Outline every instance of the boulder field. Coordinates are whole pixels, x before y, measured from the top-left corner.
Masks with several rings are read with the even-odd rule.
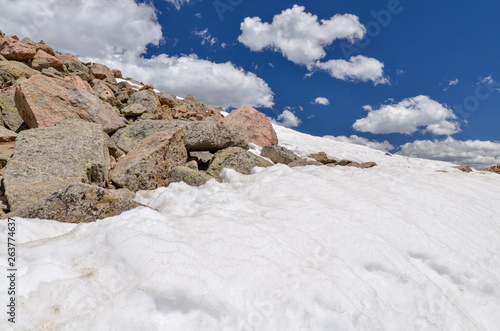
[[[155,90],[153,86],[141,83],[131,78],[123,78],[121,71],[96,63],[84,63],[74,55],[57,53],[42,41],[36,43],[27,37],[21,40],[15,35],[8,36],[0,32],[0,214],[32,218],[44,218],[73,223],[88,222],[122,213],[139,205],[134,201],[135,191],[151,190],[178,182],[198,187],[210,180],[221,181],[220,173],[226,167],[244,174],[251,174],[253,167],[268,167],[278,163],[294,166],[332,166],[341,165],[365,168],[376,166],[373,162],[360,164],[346,160],[336,161],[321,152],[302,158],[278,144],[278,138],[272,124],[266,116],[248,105],[234,110],[224,118],[221,107],[204,103],[191,94],[183,99],[171,94]],[[263,153],[259,156],[254,152],[261,148]],[[255,151],[248,151],[251,145]]]

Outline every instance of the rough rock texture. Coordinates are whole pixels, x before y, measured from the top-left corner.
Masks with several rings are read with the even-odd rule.
[[[273,164],[262,158],[254,154],[239,147],[230,147],[216,153],[213,158],[207,171],[208,175],[218,178],[221,172],[224,168],[228,168],[233,169],[243,174],[251,174],[251,170],[255,167],[268,167],[273,165]]]
[[[81,72],[90,74],[90,69],[86,66],[74,55],[69,54],[71,55],[56,55],[56,56],[65,66],[69,72]]]
[[[56,54],[53,49],[42,40],[40,42],[36,44],[37,49],[41,49],[42,50],[50,55],[55,56]]]
[[[59,189],[73,183],[89,183],[104,187],[108,181],[108,174],[110,166],[110,160],[106,136],[100,125],[78,120],[76,121],[65,121],[53,127],[25,130],[18,134],[12,159],[8,162],[4,175],[4,180],[7,196],[12,210],[15,210],[26,204],[47,196]]]
[[[15,100],[15,93],[16,89],[14,85],[10,87],[5,89],[0,89],[0,99],[1,119],[4,125],[11,130],[18,132],[22,127],[24,122],[18,111],[16,107]]]
[[[190,151],[189,154],[189,158],[196,161],[199,164],[207,164],[211,161],[213,156],[210,152],[206,151]]]
[[[137,121],[130,125],[117,131],[117,132],[113,134],[111,138],[118,148],[122,150],[126,153],[130,152],[133,149],[144,139],[160,131],[170,129],[180,125],[182,123],[178,121],[165,121],[145,120],[143,121]]]
[[[250,106],[244,106],[235,110],[234,110],[224,119],[226,123],[232,127],[246,139],[250,143],[254,143],[262,147],[270,145],[278,145],[278,137],[271,123],[267,117]]]
[[[115,78],[121,78],[119,79],[123,78],[122,73],[120,70],[116,69],[112,69],[111,71],[113,74]]]
[[[339,161],[336,163],[340,166],[346,166],[350,164],[351,163],[353,163],[353,161],[344,159]]]
[[[108,85],[102,81],[98,81],[92,88],[95,95],[105,102],[112,104],[116,99],[114,93]]]
[[[3,42],[0,46],[0,55],[4,56],[8,60],[23,61],[27,61],[33,59],[36,53],[36,48],[20,41],[13,39],[9,38],[5,38]]]
[[[46,197],[29,204],[22,208],[14,212],[10,216],[16,216],[26,218],[34,218],[49,219],[61,222],[72,223],[82,223],[91,222],[108,217],[119,215],[121,213],[139,206],[139,204],[133,201],[135,194],[127,189],[113,190],[108,190],[95,186],[81,183],[79,184],[73,184],[60,189]]]
[[[18,85],[16,89],[16,105],[24,121],[30,128],[49,127],[67,119],[83,119],[87,121],[101,124],[105,132],[112,132],[125,126],[125,120],[108,104],[97,98],[93,95],[70,82],[62,80],[58,80],[42,75],[36,75]]]
[[[179,126],[174,128],[158,132],[141,141],[132,151],[118,160],[115,168],[111,171],[110,176],[111,180],[120,187],[125,187],[135,192],[139,190],[149,190],[168,185],[168,177],[170,170],[176,166],[184,165],[187,160],[187,152],[183,142],[188,131],[185,126]]]
[[[49,68],[53,68],[59,71],[64,71],[64,65],[59,59],[54,56],[53,56],[42,50],[39,50],[36,54],[31,64],[31,67],[36,70],[40,71],[43,69]]]
[[[88,82],[82,79],[81,77],[77,76],[68,76],[64,77],[64,80],[70,83],[71,83],[77,87],[86,91],[90,93],[91,94],[95,95],[95,93],[94,91]]]
[[[4,71],[10,74],[17,80],[20,78],[25,77],[23,78],[28,78],[34,75],[40,74],[41,73],[31,68],[25,64],[20,62],[12,61],[1,61],[0,64],[0,70]]]
[[[103,80],[113,84],[116,84],[117,82],[114,75],[110,69],[106,66],[101,64],[92,64],[87,67],[90,69],[90,72],[95,78]]]
[[[0,61],[8,61],[4,56],[0,55]]]
[[[298,157],[296,154],[282,146],[264,146],[261,152],[261,156],[266,157],[270,159],[275,163],[289,164],[290,163],[298,159]]]
[[[169,183],[180,182],[182,181],[191,186],[200,186],[204,184],[213,178],[204,172],[203,171],[195,170],[185,166],[177,166],[172,169],[169,175]]]
[[[121,110],[122,114],[129,116],[136,116],[140,115],[144,113],[156,113],[160,110],[161,106],[160,102],[158,98],[152,90],[147,89],[133,93],[128,100],[128,105]]]
[[[0,89],[5,88],[6,88],[13,85],[15,83],[16,79],[9,73],[5,71],[1,70],[0,71]]]
[[[362,168],[361,164],[357,162],[352,162],[346,165],[348,167]]]
[[[300,159],[293,161],[287,165],[290,167],[295,167],[312,165],[315,166],[323,166],[323,163],[316,161],[311,161],[303,159]]]
[[[330,159],[325,152],[317,152],[319,153],[310,154],[309,156],[317,161],[322,163],[326,165],[327,164],[335,163],[338,162],[334,159]]]
[[[55,69],[51,67],[50,68],[42,69],[41,72],[43,75],[54,78],[63,78],[64,76],[64,74]]]
[[[15,141],[17,137],[17,133],[13,132],[14,131],[9,130],[2,126],[0,126],[0,142],[2,142]]]
[[[221,119],[215,118],[211,118],[206,120],[197,122],[188,122],[188,135],[186,141],[186,147],[188,151],[198,151],[202,150],[206,151],[215,152],[230,147],[240,147],[248,150],[248,145],[244,138],[236,131],[226,125]]]

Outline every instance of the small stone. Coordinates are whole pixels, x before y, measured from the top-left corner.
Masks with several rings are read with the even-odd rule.
[[[468,165],[462,165],[461,166],[457,166],[453,167],[456,168],[462,171],[463,172],[469,173],[473,171]]]
[[[374,162],[365,162],[360,164],[361,168],[371,168],[376,166],[378,165]]]
[[[298,159],[298,157],[296,154],[282,146],[276,146],[264,146],[261,152],[261,156],[266,157],[270,159],[275,163],[288,164]]]
[[[317,153],[311,154],[309,156],[317,161],[322,163],[326,165],[327,164],[334,163],[338,162],[334,159],[330,159],[325,152],[321,152]]]
[[[294,161],[293,161],[288,164],[289,167],[297,167],[313,165],[314,166],[323,166],[323,163],[316,161],[311,161],[303,159],[298,159]]]
[[[203,185],[211,179],[214,178],[204,172],[196,169],[192,169],[188,167],[177,166],[172,169],[169,175],[169,184],[177,182],[183,182],[191,186],[195,186],[197,187]]]

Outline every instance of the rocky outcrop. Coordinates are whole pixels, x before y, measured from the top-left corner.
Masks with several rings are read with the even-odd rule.
[[[33,218],[48,219],[68,223],[84,223],[91,222],[108,217],[119,215],[121,213],[139,206],[139,204],[133,201],[135,194],[125,189],[115,190],[109,190],[91,185],[78,183],[80,184],[72,184],[62,188],[48,196],[27,205],[9,215],[10,217],[15,216],[26,218]]]
[[[4,173],[4,181],[7,197],[13,211],[34,201],[47,196],[65,186],[75,183],[86,183],[104,187],[108,182],[108,174],[110,166],[110,160],[106,136],[100,125],[79,120],[77,121],[66,121],[52,127],[27,130],[20,132],[17,137],[13,157],[9,160]]]
[[[187,152],[183,142],[188,131],[185,126],[178,126],[173,128],[161,131],[154,134],[143,140],[133,149],[129,153],[118,160],[116,166],[110,173],[110,177],[113,182],[120,187],[124,187],[135,192],[139,190],[149,190],[168,185],[169,173],[174,167],[184,165],[187,160]]]
[[[208,175],[218,178],[221,172],[224,168],[228,168],[233,169],[243,174],[249,175],[254,167],[268,167],[273,165],[273,164],[251,152],[245,150],[239,147],[230,147],[216,153],[211,162],[207,171]]]
[[[229,127],[220,119],[216,117],[198,122],[188,122],[188,134],[186,140],[186,147],[188,151],[201,151],[199,150],[214,152],[230,147],[240,147],[248,150],[248,145],[244,138],[240,134],[230,127]]]
[[[278,145],[278,137],[270,121],[266,116],[250,106],[244,106],[235,110],[234,110],[224,119],[227,124],[240,134],[250,143],[254,143],[262,147],[272,145]]]
[[[298,157],[296,154],[282,146],[267,146],[263,147],[261,152],[261,156],[269,158],[269,159],[275,163],[288,164],[298,159]]]
[[[161,106],[159,99],[156,95],[152,90],[148,89],[136,92],[128,99],[128,105],[120,111],[121,113],[127,116],[137,116],[141,115],[145,113],[156,113],[160,110]]]
[[[16,105],[24,121],[30,128],[49,127],[67,119],[82,119],[91,122],[101,124],[105,132],[112,132],[125,126],[125,120],[108,104],[97,98],[93,95],[70,82],[63,80],[55,79],[41,75],[35,75],[18,85],[16,89]]]
[[[204,172],[197,170],[184,166],[177,166],[172,169],[169,175],[169,183],[183,182],[191,186],[199,186],[203,185],[211,179],[213,178]]]
[[[100,64],[95,64],[95,63],[88,66],[92,75],[93,76],[98,79],[103,80],[109,83],[116,84],[117,82],[114,75],[108,67],[104,65]]]

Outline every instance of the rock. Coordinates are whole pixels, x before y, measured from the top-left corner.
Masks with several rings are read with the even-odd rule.
[[[388,152],[387,153],[386,151],[385,156],[391,156],[392,158],[392,154]]]
[[[472,170],[468,165],[464,165],[460,166],[456,166],[453,168],[456,168],[462,171],[463,172],[469,173],[473,171]]]
[[[0,71],[0,89],[6,88],[11,86],[15,83],[16,79],[9,73],[5,71],[1,70]]]
[[[0,103],[1,119],[6,127],[11,130],[17,132],[22,128],[24,122],[20,115],[15,103],[15,95],[16,87],[12,86],[5,89],[0,89]]]
[[[374,162],[365,162],[360,164],[361,168],[371,168],[376,166],[378,165]]]
[[[118,148],[122,149],[125,153],[129,153],[133,149],[144,139],[160,131],[174,128],[182,124],[178,121],[165,121],[145,120],[143,121],[138,121],[128,126],[117,131],[111,138]]]
[[[30,44],[28,45],[35,46],[36,48],[36,43],[28,37],[26,37],[24,38],[20,41],[26,44]]]
[[[171,108],[175,106],[176,102],[176,96],[172,95],[173,94],[168,94],[164,92],[161,92],[157,94],[157,95],[161,105],[163,106],[166,105]]]
[[[203,185],[211,179],[213,178],[204,172],[187,167],[183,166],[177,166],[172,169],[169,175],[169,184],[177,182],[183,182],[191,186],[195,186],[197,187]]]
[[[0,126],[0,142],[4,142],[15,141],[17,137],[17,133],[13,132],[14,131],[9,130],[2,126]]]
[[[50,68],[44,69],[41,70],[41,73],[46,76],[54,78],[63,78],[64,76],[62,73],[55,69],[51,67]]]
[[[111,71],[114,77],[117,78],[122,79],[123,77],[121,71],[117,69],[112,69]]]
[[[338,162],[334,159],[330,159],[325,152],[321,152],[317,153],[311,154],[309,156],[317,161],[322,163],[326,165],[327,164],[334,163]]]
[[[362,168],[361,164],[357,162],[351,162],[346,165],[348,167]]]
[[[40,74],[41,73],[31,68],[25,64],[20,62],[12,61],[3,61],[1,62],[0,63],[0,70],[4,71],[10,74],[17,80],[23,77],[25,78],[29,78],[34,75]]]
[[[288,164],[298,159],[298,157],[296,154],[282,146],[264,146],[261,152],[261,156],[266,157],[272,160],[275,164],[280,163],[284,164]]]
[[[348,164],[353,163],[353,161],[342,159],[344,160],[339,161],[337,164],[341,166],[347,166]]]
[[[75,75],[73,76],[68,76],[64,77],[64,80],[73,84],[77,87],[86,91],[93,95],[95,95],[95,93],[94,91],[87,81],[84,80],[80,77]]]
[[[311,161],[303,159],[298,159],[296,160],[291,162],[287,165],[290,167],[309,166],[309,165],[318,166],[323,166],[324,164],[320,162],[316,161]]]
[[[5,167],[12,156],[12,154],[0,154],[0,169],[6,168]],[[3,177],[2,180],[3,182]]]
[[[233,129],[229,127],[220,119],[208,119],[204,121],[194,122],[188,122],[188,135],[186,141],[186,147],[188,151],[201,151],[199,150],[214,152],[230,147],[240,147],[248,150],[248,145],[244,138],[237,132]]]
[[[136,116],[140,115],[144,113],[157,113],[160,109],[161,105],[156,95],[152,90],[147,89],[140,91],[136,92],[130,96],[127,106],[121,110],[122,114],[129,116]]]
[[[184,165],[187,160],[187,152],[183,142],[188,131],[184,125],[169,129],[158,132],[141,141],[137,146],[126,155],[119,159],[115,167],[110,174],[111,179],[118,187],[125,187],[135,192],[139,190],[151,190],[159,187],[168,185],[169,173],[176,166]]]
[[[40,42],[36,44],[36,48],[40,50],[42,50],[52,56],[56,56],[56,54],[53,49],[42,40]]]
[[[123,103],[127,103],[130,96],[131,94],[132,96],[133,90],[130,88],[125,88],[127,89],[123,89],[116,93],[115,94],[115,99]]]
[[[65,66],[68,71],[73,73],[80,72],[88,74],[90,74],[90,69],[86,66],[74,55],[69,54],[71,55],[56,55],[56,56]],[[91,80],[92,78],[88,79]]]
[[[5,38],[3,42],[0,46],[0,55],[4,56],[8,60],[22,61],[26,61],[30,60],[34,58],[36,53],[36,48],[20,41],[10,38]]]
[[[84,223],[93,222],[97,220],[118,215],[140,205],[133,201],[135,194],[125,189],[117,190],[110,190],[87,184],[77,183],[79,184],[72,184],[62,188],[57,191],[14,212],[10,216],[16,216],[26,218],[33,218],[48,219],[68,223]]]
[[[42,50],[39,50],[36,54],[31,64],[31,67],[36,70],[41,71],[42,69],[53,68],[61,72],[65,71],[64,70],[64,64],[58,59]]]
[[[232,111],[224,120],[228,125],[232,127],[246,139],[250,143],[254,143],[262,147],[272,145],[278,145],[278,137],[271,123],[267,117],[250,106],[245,106]]]
[[[249,175],[254,167],[268,167],[273,165],[273,164],[251,152],[245,150],[239,147],[229,147],[216,153],[211,162],[207,171],[208,175],[218,178],[221,172],[224,168],[228,168],[233,169],[243,174]]]
[[[83,119],[87,121],[101,124],[105,133],[113,132],[125,126],[125,120],[108,104],[102,101],[87,91],[80,88],[71,82],[64,80],[57,80],[41,75],[36,75],[16,86],[16,105],[23,120],[30,128],[47,127],[53,126],[57,123],[67,119]]]
[[[108,152],[106,135],[100,125],[80,120],[62,122],[55,126],[47,128],[41,128],[22,131],[18,135],[13,156],[8,163],[4,175],[4,180],[7,196],[12,209],[15,210],[27,204],[44,197],[68,185],[75,183],[87,183],[105,187],[108,181],[108,174],[110,166],[110,157]]]
[[[114,75],[108,67],[104,65],[100,64],[92,64],[87,67],[90,69],[90,72],[95,78],[107,81],[109,83],[116,84],[117,82]]]
[[[195,170],[199,170],[198,168],[198,164],[195,160],[192,160],[188,161],[185,165],[185,167]]]
[[[189,154],[189,158],[194,160],[195,161],[199,164],[208,164],[212,159],[212,155],[210,152],[206,151],[190,151]]]
[[[116,99],[114,93],[108,85],[102,81],[99,80],[93,87],[93,91],[95,95],[105,102],[108,103],[112,104]]]
[[[8,61],[4,56],[0,55],[0,61]]]
[[[177,114],[179,118],[189,119],[190,117],[194,117],[198,114],[205,116],[210,116],[211,112],[210,108],[204,103],[195,98],[191,93],[185,99],[181,100],[177,99],[177,97],[173,97],[174,105],[173,112]]]

